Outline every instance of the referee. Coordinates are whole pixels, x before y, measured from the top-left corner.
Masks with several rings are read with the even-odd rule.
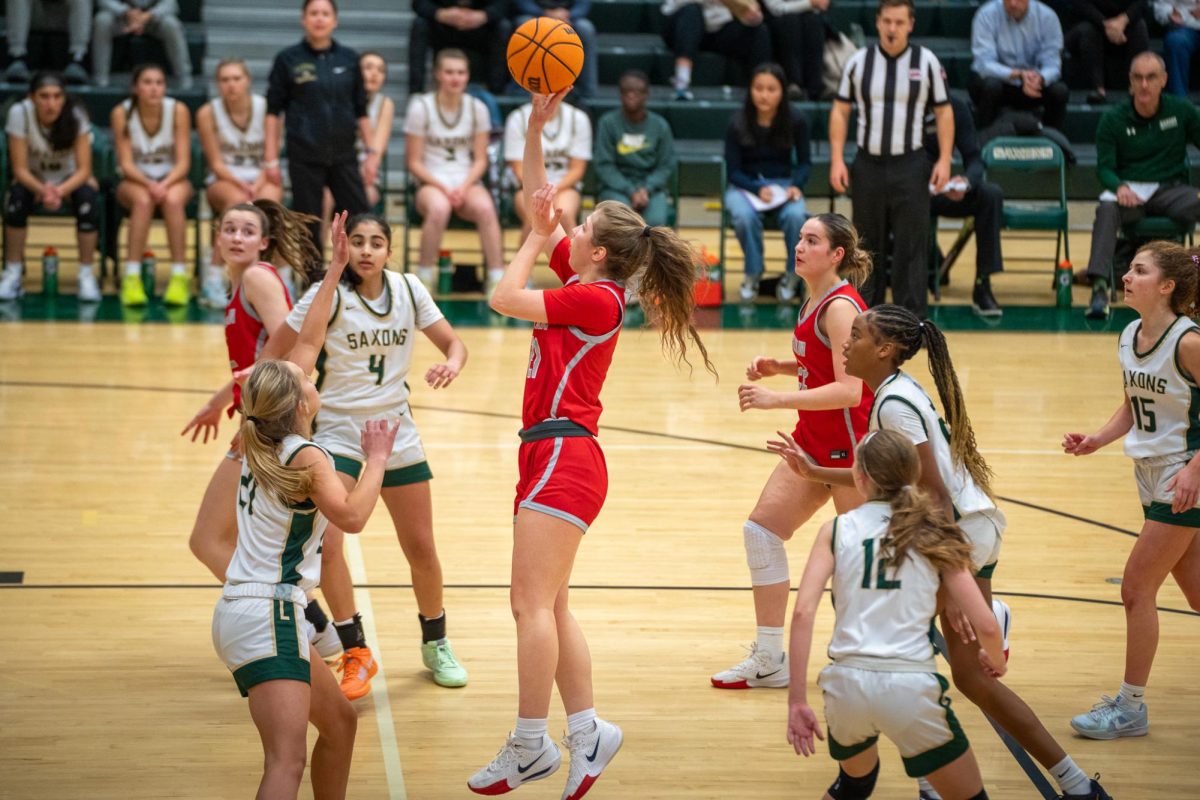
[[[861,294],[872,307],[885,301],[888,277],[883,267],[890,234],[892,241],[891,278],[894,302],[926,317],[929,260],[930,186],[939,191],[949,179],[954,140],[954,122],[943,70],[936,56],[926,48],[908,43],[915,19],[913,0],[880,0],[875,22],[880,40],[876,46],[860,49],[848,61],[829,117],[829,135],[831,151],[830,184],[836,192],[845,192],[848,186],[857,187],[853,200],[853,221],[877,265]],[[931,104],[935,117],[939,154],[932,168],[923,147],[923,117]],[[851,105],[858,104],[857,155],[848,175],[844,155]]]

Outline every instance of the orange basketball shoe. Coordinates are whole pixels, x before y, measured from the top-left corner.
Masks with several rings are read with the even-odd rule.
[[[378,672],[378,665],[369,649],[364,647],[346,649],[339,666],[342,671],[340,688],[345,697],[350,700],[361,698],[370,692],[370,679]]]

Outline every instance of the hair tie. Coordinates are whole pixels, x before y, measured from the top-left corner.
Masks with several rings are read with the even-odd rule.
[[[652,227],[649,225],[645,225],[642,230],[641,236],[648,237],[651,235]]]
[[[919,329],[923,331],[925,328],[924,322],[923,321],[919,321],[918,325]]]
[[[247,415],[246,418],[249,421],[253,422],[258,425],[263,425],[262,420],[253,415]]]
[[[1200,256],[1194,254],[1190,256],[1190,257],[1193,263],[1197,265],[1200,265]]]

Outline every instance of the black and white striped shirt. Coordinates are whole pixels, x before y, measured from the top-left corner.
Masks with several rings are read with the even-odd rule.
[[[938,59],[929,49],[912,44],[896,57],[889,56],[876,45],[858,50],[846,64],[837,93],[837,100],[858,105],[857,142],[859,150],[875,156],[903,155],[923,147],[923,119],[927,106],[945,105],[949,100],[944,72]]]

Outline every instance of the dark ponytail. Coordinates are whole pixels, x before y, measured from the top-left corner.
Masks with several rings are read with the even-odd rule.
[[[307,286],[323,277],[325,269],[321,252],[313,241],[308,226],[319,221],[314,216],[290,210],[275,201],[257,198],[252,204],[266,217],[267,227],[263,229],[270,232],[270,244],[263,254],[262,259],[276,266],[291,266],[298,274],[303,276],[302,286],[297,288],[302,293]]]
[[[46,86],[58,86],[64,93],[64,104],[60,114],[50,125],[48,140],[52,150],[59,151],[71,149],[80,133],[80,121],[77,115],[78,101],[67,91],[65,81],[60,73],[52,71],[40,71],[34,74],[30,84],[29,94],[31,98],[40,89]],[[41,124],[35,119],[34,124]]]
[[[927,350],[929,370],[934,380],[945,417],[950,427],[950,445],[954,464],[964,466],[978,487],[990,496],[992,471],[978,450],[972,426],[966,412],[965,400],[948,349],[944,333],[931,321],[922,321],[911,311],[898,305],[884,304],[872,308],[865,312],[865,319],[877,340],[882,339],[891,341],[897,345],[897,356],[893,365],[898,368],[923,347]]]

